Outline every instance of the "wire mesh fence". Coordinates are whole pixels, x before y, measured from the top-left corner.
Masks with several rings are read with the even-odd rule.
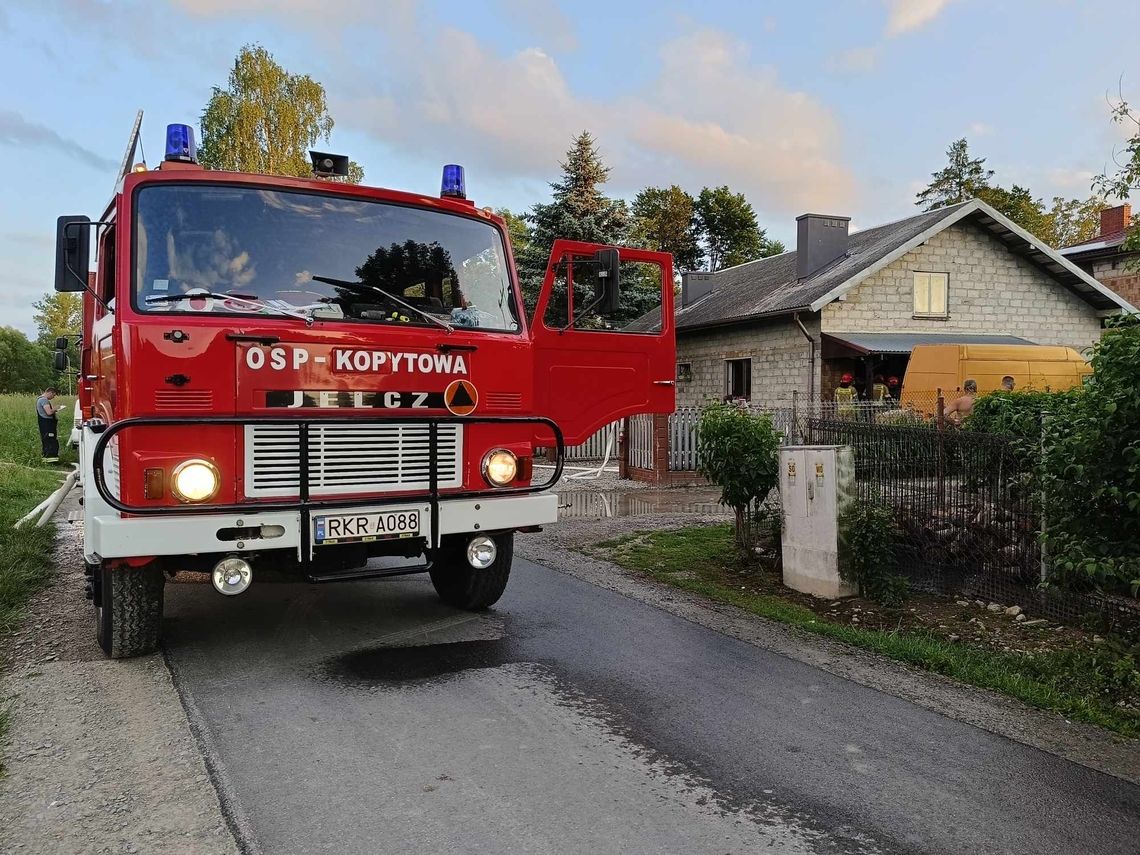
[[[923,424],[904,426],[835,418],[807,417],[801,425],[806,443],[848,446],[854,449],[857,497],[893,508],[900,529],[897,550],[899,569],[916,589],[976,598],[1005,605],[1015,604],[1034,615],[1072,623],[1093,618],[1098,624],[1131,633],[1140,631],[1140,602],[1133,598],[1061,590],[1040,584],[1048,580],[1048,561],[1041,548],[1042,508],[1028,464],[1006,437]]]

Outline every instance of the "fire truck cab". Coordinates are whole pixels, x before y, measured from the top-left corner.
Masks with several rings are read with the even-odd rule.
[[[158,169],[126,171],[100,221],[72,215],[58,221],[55,288],[85,294],[79,372],[79,447],[87,592],[95,604],[98,640],[108,657],[127,657],[154,650],[159,641],[165,579],[179,571],[204,571],[223,595],[241,594],[261,569],[289,572],[315,583],[427,571],[440,599],[460,609],[484,609],[499,600],[510,573],[514,534],[557,521],[557,498],[548,490],[561,476],[564,446],[580,443],[604,425],[633,413],[670,413],[674,405],[673,269],[669,254],[564,241],[555,242],[532,319],[527,319],[504,220],[466,199],[462,168],[447,166],[440,197],[355,185],[327,176],[310,180],[208,171],[196,164],[190,127],[168,127],[167,158]],[[660,322],[653,333],[622,332],[624,280],[660,304]],[[536,476],[536,450],[545,449],[547,466]],[[91,244],[95,247],[94,273],[88,278]],[[338,163],[321,154],[314,165]]]

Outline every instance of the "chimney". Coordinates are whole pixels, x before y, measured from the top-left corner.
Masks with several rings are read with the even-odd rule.
[[[713,291],[713,274],[704,272],[686,272],[682,274],[681,301],[682,308],[687,307]]]
[[[848,246],[848,227],[850,218],[846,217],[812,214],[805,214],[796,218],[797,222],[797,278],[801,280],[808,278],[846,254]]]
[[[1118,206],[1102,210],[1100,214],[1100,238],[1124,231],[1129,227],[1131,220],[1131,205],[1126,203]]]

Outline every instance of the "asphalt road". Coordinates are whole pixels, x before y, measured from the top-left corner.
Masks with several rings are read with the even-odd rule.
[[[562,852],[679,853],[769,852],[1130,853],[1140,850],[1140,788],[1032,749],[710,630],[569,576],[517,559],[510,587],[495,611],[474,616],[439,605],[426,577],[328,585],[256,584],[240,597],[224,599],[207,585],[167,585],[166,648],[179,688],[203,724],[243,821],[264,853]]]

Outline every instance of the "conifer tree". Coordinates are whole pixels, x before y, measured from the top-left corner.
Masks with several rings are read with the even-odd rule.
[[[608,198],[601,190],[611,171],[601,160],[594,137],[587,131],[582,131],[575,139],[561,166],[563,172],[559,180],[551,183],[552,202],[535,204],[525,218],[531,225],[530,239],[518,262],[527,307],[532,310],[540,289],[551,249],[555,240],[560,238],[588,242],[616,245],[624,242],[629,228],[630,218],[625,201]]]
[[[928,211],[959,203],[979,196],[987,188],[994,172],[984,167],[985,158],[970,158],[967,140],[963,138],[952,143],[947,152],[948,166],[932,174],[932,182],[923,190],[916,195],[916,204]]]

